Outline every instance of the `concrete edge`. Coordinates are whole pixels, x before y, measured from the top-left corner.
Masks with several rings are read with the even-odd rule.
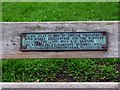
[[[19,83],[8,83],[4,82],[6,83],[0,83],[0,88],[116,88],[120,89],[120,85],[119,87],[120,83],[118,82],[82,82],[84,83],[80,82],[81,83],[75,82],[65,82],[59,83],[61,82],[56,83],[52,82],[42,83],[21,83],[23,82]]]

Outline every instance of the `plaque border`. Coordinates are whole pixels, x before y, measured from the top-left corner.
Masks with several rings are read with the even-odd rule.
[[[20,51],[25,52],[33,52],[31,51],[37,52],[38,51],[47,52],[47,51],[51,52],[55,51],[53,52],[64,51],[107,51],[108,49],[108,33],[105,31],[99,32],[95,31],[97,32],[31,32],[25,33],[21,33],[20,38]],[[78,49],[78,50],[73,49],[69,50],[61,50],[51,49],[53,50],[48,49],[44,50],[46,49],[42,50],[23,50],[22,47],[23,49],[22,44],[22,37],[27,34],[49,34],[50,33],[105,33],[106,35],[105,34],[106,38],[106,48],[100,49],[88,49],[90,50],[86,49],[82,50]]]

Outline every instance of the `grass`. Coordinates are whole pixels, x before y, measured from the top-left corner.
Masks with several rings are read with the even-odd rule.
[[[80,62],[79,59],[74,60],[74,63],[72,59],[70,59],[70,63],[68,64],[68,68],[67,72],[69,72],[69,76],[71,76],[78,81],[91,82],[107,82],[116,81],[120,81],[119,76],[120,78],[120,71],[119,73],[117,69],[116,68],[116,67],[118,63],[119,62],[120,64],[120,61],[117,60],[119,59],[82,59]]]
[[[23,81],[29,82],[33,82],[39,79],[41,81],[39,82],[51,81],[56,78],[55,77],[55,76],[57,72],[61,66],[61,64],[63,61],[62,59],[56,60],[52,59],[48,60],[43,60],[45,59],[39,60],[38,59],[36,60],[37,59],[31,60],[32,59],[26,60],[15,60],[11,59],[13,60],[7,60],[3,61],[3,81],[6,82],[19,82],[17,81],[25,82]]]
[[[23,60],[3,60],[2,64],[3,66],[2,70],[3,72],[3,79],[2,77],[3,82],[39,82],[71,82],[102,82],[115,82],[120,81],[119,76],[120,78],[120,72],[118,72],[118,68],[117,67],[120,62],[120,60],[116,59],[33,59],[35,60],[29,59],[30,60],[25,59]]]
[[[11,3],[3,2],[2,5],[2,14],[3,22],[31,22],[48,21],[93,21],[101,21],[105,20],[107,21],[118,20],[118,10],[119,6],[117,2],[114,3],[114,2],[80,2],[81,3],[75,2],[41,2],[36,2],[32,3],[28,2],[17,2]]]

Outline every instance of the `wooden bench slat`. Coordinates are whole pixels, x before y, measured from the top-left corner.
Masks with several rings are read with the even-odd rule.
[[[12,23],[2,22],[2,27],[1,26],[0,28],[2,28],[2,36],[2,58],[38,58],[117,58],[118,56],[118,24],[120,24],[120,23],[116,22],[56,22],[52,23],[48,22],[36,22],[26,23],[28,22],[20,23],[22,22],[16,23]],[[21,33],[38,32],[96,32],[100,31],[106,31],[108,34],[108,51],[68,51],[50,52],[49,51],[45,52],[40,51],[38,52],[21,52],[20,49],[20,35]]]

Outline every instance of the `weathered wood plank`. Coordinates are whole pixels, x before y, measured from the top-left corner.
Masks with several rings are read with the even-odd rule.
[[[49,88],[53,89],[58,88],[60,90],[62,87],[62,90],[63,90],[63,88],[69,89],[70,88],[74,89],[75,87],[75,90],[76,90],[76,88],[83,90],[81,89],[85,88],[84,89],[85,90],[86,87],[87,90],[89,90],[93,88],[100,88],[98,89],[102,90],[103,87],[103,90],[119,90],[119,82],[96,82],[98,83],[94,82],[79,82],[81,83],[77,82],[68,82],[70,83],[66,82],[59,83],[57,82],[58,83],[54,82],[49,82],[35,83],[22,83],[24,82],[20,83],[15,83],[17,82],[13,83],[8,83],[4,82],[6,83],[1,83],[0,86],[0,88],[19,88],[17,89],[22,88],[26,88],[30,89],[30,88],[34,90],[34,88],[36,88],[41,89],[39,88],[43,89],[41,90]],[[93,89],[94,90],[96,89]]]
[[[40,22],[34,23],[36,22],[28,23],[8,23],[4,22],[3,24],[2,22],[2,52],[3,58],[117,58],[118,56],[118,22],[56,22],[52,23],[48,22]],[[108,34],[108,51],[68,51],[50,52],[49,51],[43,52],[42,51],[36,52],[21,52],[20,49],[20,35],[21,33],[36,32],[97,32],[99,31],[106,31]]]
[[[0,23],[0,61],[2,58],[2,23]]]
[[[118,56],[120,59],[120,25],[118,25]]]

